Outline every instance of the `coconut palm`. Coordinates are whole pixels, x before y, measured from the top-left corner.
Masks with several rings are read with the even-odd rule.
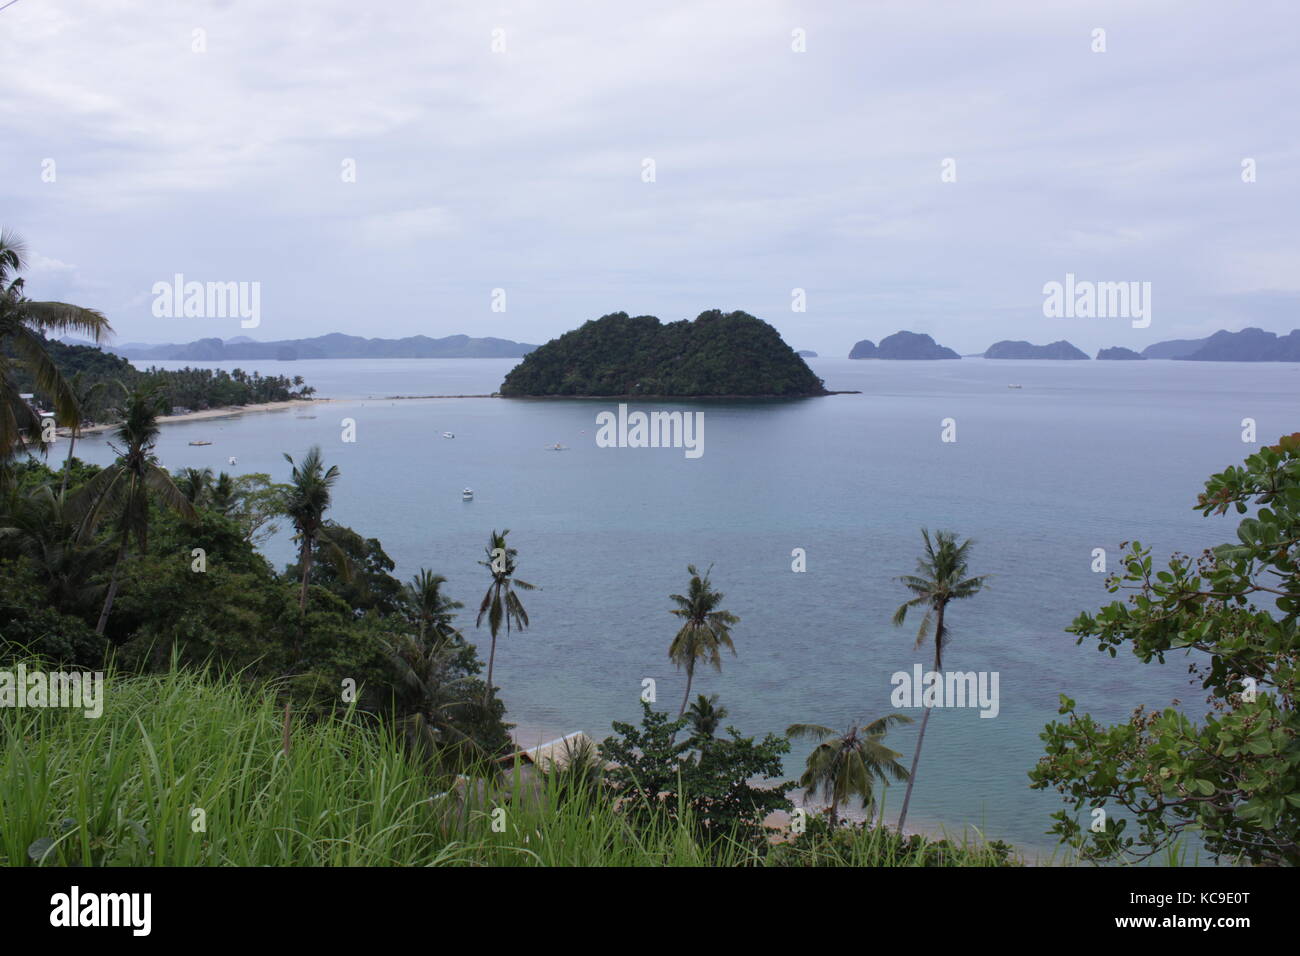
[[[116,461],[96,474],[74,494],[69,503],[74,516],[80,518],[80,538],[87,541],[102,522],[111,515],[116,525],[117,550],[105,600],[96,628],[97,633],[103,634],[116,596],[121,568],[133,540],[141,553],[147,548],[150,506],[153,501],[191,521],[197,518],[194,509],[153,455],[153,448],[159,434],[158,418],[164,398],[156,384],[129,392],[122,386],[126,401],[116,409],[123,419],[113,434],[122,447],[110,444],[118,456]]]
[[[90,383],[86,381],[84,372],[76,372],[68,384],[76,404],[74,417],[65,420],[70,430],[69,450],[65,461],[61,480],[60,493],[65,495],[71,463],[74,455],[75,442],[86,419],[86,411],[100,391],[106,387],[107,383],[102,381]]]
[[[88,335],[96,342],[112,332],[108,320],[98,311],[59,302],[37,302],[26,298],[23,279],[17,275],[26,267],[26,247],[12,231],[0,229],[0,462],[30,443],[43,450],[46,446],[40,436],[41,422],[34,409],[21,397],[15,374],[21,367],[29,373],[38,391],[50,397],[57,418],[72,422],[77,417],[77,397],[47,351],[45,333],[73,331]]]
[[[16,551],[26,557],[45,579],[48,599],[52,606],[68,613],[89,614],[103,597],[103,587],[92,582],[102,569],[111,546],[101,542],[80,543],[77,539],[77,526],[65,504],[65,497],[46,484],[26,495],[15,499],[0,528],[0,541],[12,542]]]
[[[489,560],[477,562],[490,570],[491,582],[481,602],[476,621],[477,628],[487,616],[491,637],[491,644],[484,701],[485,707],[494,691],[493,668],[498,634],[503,621],[508,635],[513,627],[521,631],[526,629],[529,623],[528,614],[514,589],[535,590],[534,585],[515,578],[517,550],[507,545],[508,528],[499,534],[493,530],[486,551]]]
[[[830,826],[837,826],[839,808],[855,796],[859,798],[863,809],[869,811],[875,804],[873,784],[877,781],[886,786],[891,782],[908,779],[908,773],[898,761],[901,754],[884,745],[883,740],[891,724],[912,722],[910,717],[898,713],[885,716],[863,726],[853,724],[843,734],[828,726],[812,724],[795,724],[786,729],[786,736],[793,738],[811,738],[820,742],[807,757],[805,770],[799,781],[806,799],[818,796],[829,803]]]
[[[450,642],[459,644],[464,638],[454,624],[455,612],[463,607],[462,603],[452,600],[441,591],[442,585],[446,583],[446,577],[421,568],[412,581],[404,586],[404,598],[410,613],[418,627],[418,636],[421,643],[429,646],[440,647]]]
[[[325,513],[330,507],[333,487],[341,476],[336,465],[325,468],[319,446],[312,446],[299,464],[288,454],[284,454],[292,469],[290,487],[285,504],[285,514],[293,522],[300,551],[301,584],[300,595],[300,610],[305,610],[314,550],[318,542],[332,545],[325,523]]]
[[[221,515],[228,515],[236,504],[237,492],[235,481],[228,472],[222,471],[211,486],[211,492],[209,502],[212,509]]]
[[[902,626],[911,607],[924,608],[915,646],[917,650],[932,636],[934,647],[934,671],[942,674],[942,654],[950,639],[950,630],[945,620],[947,605],[953,600],[969,598],[981,590],[988,576],[968,576],[967,559],[973,542],[970,538],[959,544],[952,532],[938,531],[932,540],[929,532],[923,528],[924,554],[917,560],[917,574],[903,576],[899,580],[915,596],[898,607],[893,617],[894,626]],[[932,708],[928,706],[922,719],[899,820],[898,829],[902,832],[915,780],[922,745]]]
[[[678,606],[670,612],[683,619],[684,623],[674,638],[669,649],[669,658],[680,668],[684,668],[687,675],[686,688],[679,714],[679,718],[685,711],[697,662],[704,661],[720,672],[721,668],[721,649],[726,648],[736,653],[729,629],[741,620],[736,615],[718,608],[724,596],[712,588],[709,578],[711,569],[701,576],[694,565],[688,565],[691,581],[688,595],[673,594],[669,596]]]
[[[707,697],[701,694],[690,706],[687,713],[692,730],[688,743],[703,753],[714,739],[718,728],[728,715],[727,709],[718,705],[718,694],[713,694]]]
[[[176,483],[178,487],[190,503],[197,506],[213,482],[213,473],[211,468],[200,469],[188,467],[181,472]]]

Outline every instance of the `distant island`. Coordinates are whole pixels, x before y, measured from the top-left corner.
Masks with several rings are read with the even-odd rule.
[[[798,350],[796,353],[798,356],[807,358],[810,357],[818,357],[818,352],[811,350]]]
[[[105,350],[132,360],[224,361],[383,358],[520,358],[535,349],[535,345],[491,337],[475,338],[463,334],[437,338],[419,335],[397,339],[367,338],[339,333],[332,333],[312,338],[260,342],[244,337],[230,339],[204,338],[185,344],[152,345],[129,343],[117,347],[109,346]]]
[[[1145,360],[1146,356],[1135,351],[1124,347],[1114,347],[1112,348],[1104,348],[1099,351],[1096,357],[1099,360]]]
[[[1220,331],[1201,339],[1172,340],[1151,345],[1142,351],[1142,357],[1150,359],[1175,359],[1197,361],[1280,362],[1300,362],[1300,329],[1294,330],[1284,337],[1252,326],[1238,332]]]
[[[588,397],[803,397],[829,394],[820,380],[771,325],[747,313],[712,310],[701,313],[694,321],[684,320],[664,324],[654,316],[631,317],[621,311],[591,321],[533,350],[508,374],[498,392],[507,397],[583,396]]]
[[[1067,341],[1063,340],[1040,346],[1021,340],[1004,340],[993,344],[982,354],[985,359],[1037,359],[1060,360],[1088,360],[1089,356]]]
[[[960,355],[951,349],[937,344],[929,335],[915,333],[908,331],[899,331],[881,340],[879,347],[869,340],[861,340],[855,344],[849,354],[849,359],[925,360],[948,359],[959,359]]]

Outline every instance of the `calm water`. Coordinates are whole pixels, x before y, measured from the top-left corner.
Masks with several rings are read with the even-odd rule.
[[[689,461],[680,450],[597,448],[595,415],[609,403],[483,399],[388,401],[368,397],[492,392],[514,360],[381,360],[232,363],[267,373],[300,374],[337,404],[166,427],[157,452],[168,468],[211,465],[288,476],[281,452],[299,455],[315,442],[342,471],[332,517],[384,543],[404,579],[424,565],[448,576],[452,594],[470,606],[482,595],[485,573],[477,564],[490,529],[508,527],[520,555],[520,577],[543,588],[524,597],[534,626],[500,641],[496,674],[512,718],[533,737],[581,730],[603,738],[612,720],[636,720],[643,677],[656,679],[660,708],[677,708],[685,683],[665,658],[676,624],[666,595],[687,589],[686,564],[713,565],[713,580],[741,621],[734,633],[739,656],[697,676],[693,692],[719,693],[733,723],[748,734],[782,730],[793,721],[841,725],[890,712],[890,674],[930,657],[913,652],[914,626],[892,628],[889,617],[906,594],[895,578],[913,570],[922,525],[976,538],[971,571],[993,575],[985,593],[952,607],[948,669],[1000,672],[1000,715],[982,720],[976,710],[939,710],[930,721],[911,812],[918,826],[969,824],[1028,847],[1043,847],[1058,795],[1028,790],[1026,774],[1042,751],[1038,735],[1065,691],[1102,720],[1123,720],[1136,705],[1202,699],[1188,684],[1185,658],[1148,666],[1076,645],[1063,629],[1077,613],[1110,600],[1090,563],[1097,546],[1117,560],[1120,542],[1136,537],[1162,555],[1208,547],[1234,536],[1231,518],[1204,519],[1190,509],[1205,478],[1253,450],[1241,441],[1241,419],[1255,418],[1261,440],[1296,430],[1297,366],[1158,362],[1072,363],[973,360],[921,363],[811,359],[829,387],[865,393],[782,403],[696,403],[679,407],[705,410],[705,455]],[[77,445],[87,460],[103,463],[111,456],[103,438]],[[890,743],[910,759],[915,727],[891,732]],[[278,565],[289,560],[292,547],[284,534],[269,547]],[[940,442],[941,419],[956,418],[957,443]],[[357,420],[357,442],[339,440],[345,416]],[[807,573],[791,572],[793,548],[807,550]],[[893,817],[903,794],[896,786],[887,797]],[[797,749],[787,767],[795,775],[806,751]],[[476,490],[473,503],[459,499],[464,486]]]

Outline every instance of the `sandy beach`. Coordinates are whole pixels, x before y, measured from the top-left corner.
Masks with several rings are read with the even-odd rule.
[[[214,419],[238,416],[248,413],[281,411],[293,408],[303,408],[335,401],[328,398],[311,398],[313,399],[294,400],[239,406],[206,409],[178,415],[159,416],[158,420],[159,424],[166,424]],[[106,432],[116,428],[115,422],[84,427],[78,432],[81,436]],[[60,427],[58,434],[66,436],[69,430]]]

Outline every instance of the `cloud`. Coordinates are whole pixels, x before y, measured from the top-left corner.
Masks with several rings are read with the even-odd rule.
[[[170,339],[175,331],[151,316],[140,291],[173,272],[260,279],[280,304],[285,337],[328,329],[392,335],[460,333],[494,287],[513,289],[510,312],[491,316],[493,334],[539,342],[595,315],[622,309],[673,318],[750,304],[802,346],[838,356],[853,342],[912,325],[934,331],[960,351],[979,351],[996,339],[1041,337],[1040,286],[1066,273],[1156,283],[1161,335],[1175,336],[1216,316],[1225,295],[1298,291],[1289,210],[1300,208],[1293,102],[1300,68],[1289,46],[1295,23],[1287,4],[1261,3],[1244,12],[1216,3],[996,3],[769,4],[708,0],[647,6],[558,2],[487,6],[471,1],[363,6],[341,0],[277,4],[40,1],[0,12],[0,199],[7,224],[76,271],[45,276],[81,286],[127,339]],[[1110,344],[1102,328],[1057,331],[1087,350]],[[810,313],[789,313],[790,288],[808,289]],[[1259,159],[1258,182],[1240,181],[1242,157]],[[1107,53],[1090,52],[1092,28],[1106,26]],[[41,181],[41,159],[57,160],[57,182]],[[955,159],[956,182],[940,181],[940,162]],[[385,320],[362,328],[356,302]],[[794,28],[806,30],[807,53],[790,48]],[[643,158],[656,159],[656,182],[641,180]],[[339,175],[344,159],[356,160],[355,183]],[[493,30],[504,30],[505,52],[493,53]]]

